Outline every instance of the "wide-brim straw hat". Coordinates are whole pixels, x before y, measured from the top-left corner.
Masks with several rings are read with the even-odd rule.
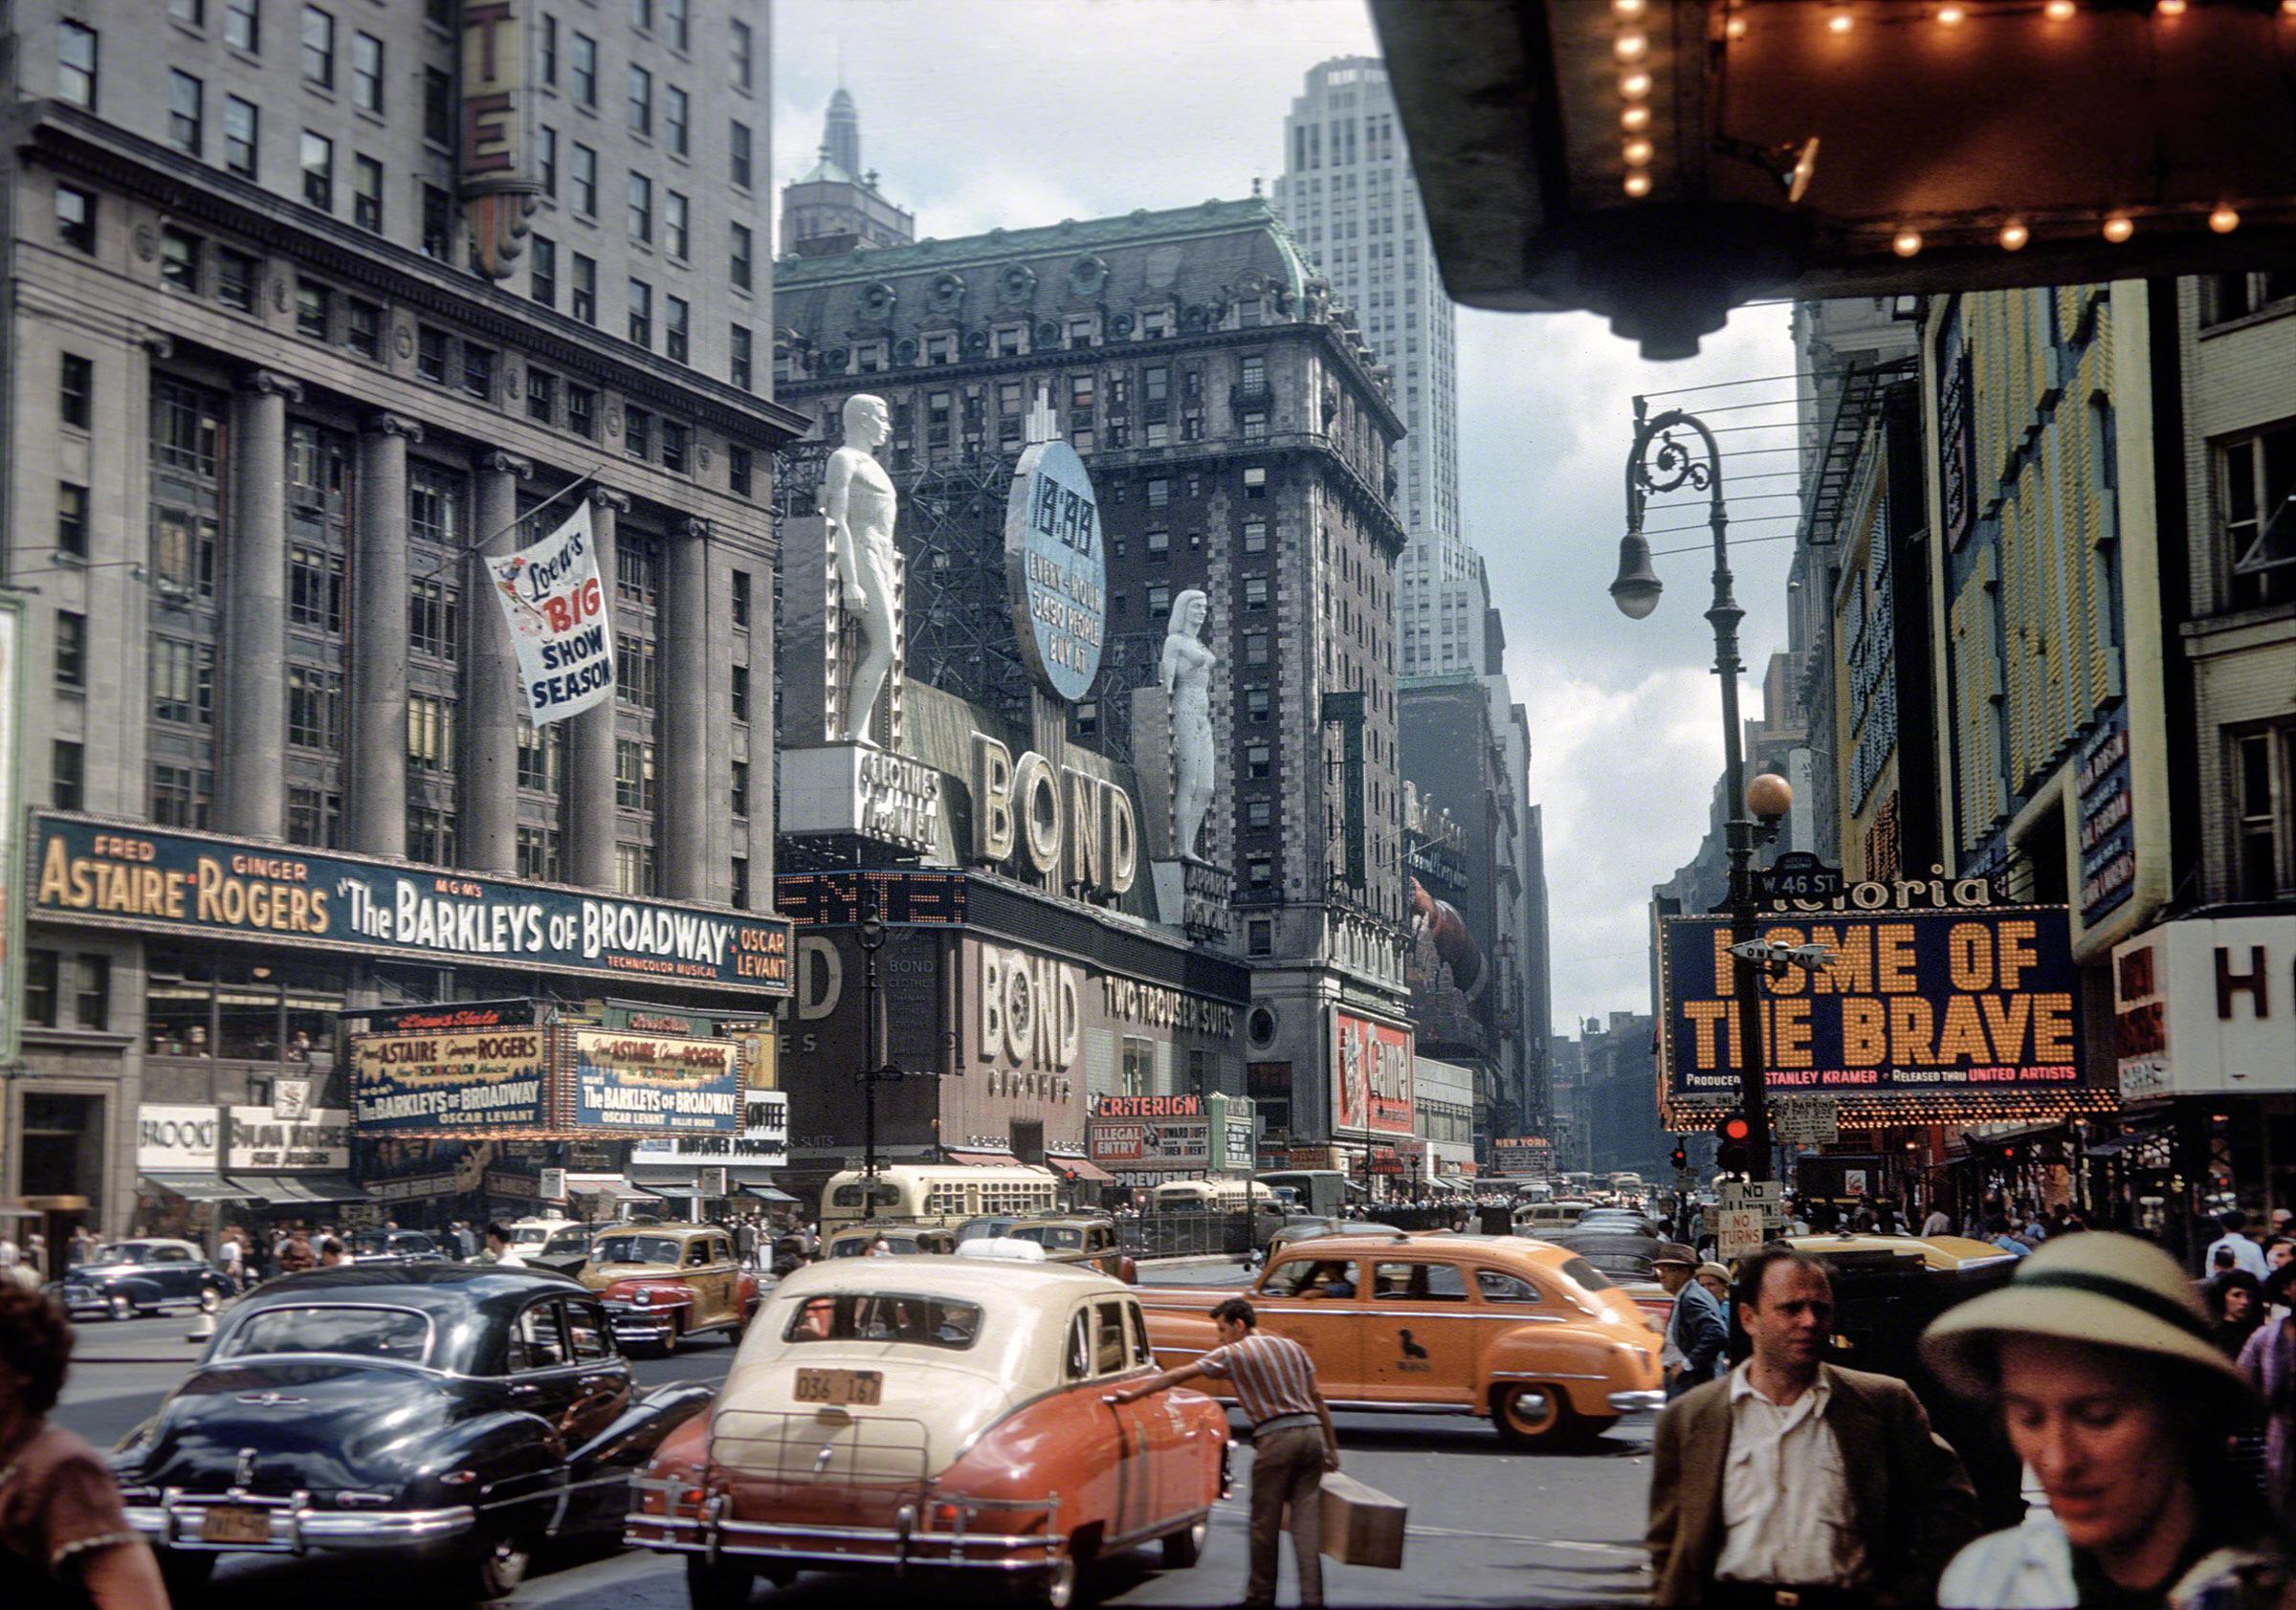
[[[1920,1341],[1924,1359],[1948,1386],[1970,1397],[1987,1397],[1996,1389],[1998,1343],[2010,1334],[2053,1338],[2158,1358],[2188,1369],[2196,1380],[2245,1403],[2254,1401],[2248,1380],[2215,1340],[2215,1328],[2192,1281],[2163,1249],[2133,1237],[2105,1232],[2080,1232],[2052,1238],[2020,1263],[2008,1285],[1954,1307],[1932,1323]]]
[[[1719,1278],[1727,1285],[1732,1284],[1733,1278],[1730,1269],[1723,1263],[1708,1261],[1699,1265],[1692,1273],[1694,1278],[1712,1276]]]

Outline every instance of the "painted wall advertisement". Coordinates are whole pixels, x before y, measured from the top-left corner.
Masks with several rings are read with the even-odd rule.
[[[615,681],[613,637],[597,562],[588,500],[578,499],[573,513],[541,540],[507,556],[486,560],[516,654],[525,715],[537,726],[576,716],[612,697]]]
[[[572,1031],[574,1092],[573,1125],[585,1132],[736,1135],[743,1122],[742,1091],[738,1048],[731,1042],[606,1029],[580,1028]]]
[[[1382,1023],[1336,1006],[1333,1010],[1332,1073],[1335,1133],[1409,1136],[1414,1133],[1413,1036],[1410,1028]]]
[[[211,1174],[216,1170],[220,1109],[211,1105],[144,1104],[137,1111],[137,1167],[140,1173],[195,1172]]]
[[[545,1136],[548,1030],[536,1027],[353,1036],[350,1052],[354,1121],[363,1134],[419,1136],[461,1134],[473,1136]]]
[[[272,1106],[234,1106],[229,1109],[230,1136],[224,1168],[230,1175],[244,1172],[271,1174],[309,1171],[345,1172],[349,1167],[349,1111],[319,1108],[297,1119],[284,1118]]]
[[[388,957],[472,961],[490,966],[687,983],[783,997],[791,990],[791,928],[781,918],[634,898],[610,898],[555,887],[459,872],[424,872],[387,862],[202,834],[159,831],[76,816],[40,812],[33,825],[33,908],[42,918],[151,932],[198,933]]]
[[[1492,1172],[1511,1178],[1546,1180],[1552,1178],[1554,1158],[1551,1141],[1545,1136],[1496,1137],[1491,1141]]]
[[[2077,979],[2064,907],[2036,907],[1844,913],[1806,922],[1761,921],[1759,936],[1777,945],[1821,947],[1832,959],[1813,973],[1793,966],[1760,983],[1768,1088],[1779,1093],[1887,1094],[1894,1098],[2075,1089],[2082,1084],[2083,1051]],[[1741,1050],[1730,919],[1686,915],[1662,921],[1661,1022],[1662,1064],[1667,1100],[1727,1098],[1737,1092]]]

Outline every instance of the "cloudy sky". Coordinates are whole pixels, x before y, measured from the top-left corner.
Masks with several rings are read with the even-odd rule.
[[[1705,558],[1691,551],[1658,559],[1667,597],[1650,620],[1627,622],[1606,597],[1623,520],[1622,483],[1635,394],[1711,386],[1658,405],[1701,407],[1715,426],[1755,427],[1791,418],[1785,308],[1741,309],[1694,361],[1653,365],[1589,316],[1460,313],[1462,497],[1469,537],[1485,554],[1509,639],[1507,670],[1534,731],[1533,798],[1544,805],[1556,1025],[1614,1010],[1647,1010],[1647,892],[1694,853],[1721,760]],[[1378,52],[1362,0],[782,0],[775,10],[775,169],[784,182],[812,164],[839,68],[860,109],[865,159],[890,195],[917,213],[919,234],[945,237],[1242,196],[1281,171],[1282,121],[1309,68],[1329,56]],[[1740,429],[1724,437],[1739,540],[1792,530],[1760,515],[1790,509],[1791,478],[1754,479],[1793,466],[1784,430]],[[1790,541],[1733,547],[1753,673],[1783,641],[1784,575]],[[1656,510],[1649,527],[1696,524],[1703,513]],[[1655,549],[1701,542],[1693,530],[1652,537]],[[1758,689],[1748,687],[1745,710],[1759,714]]]

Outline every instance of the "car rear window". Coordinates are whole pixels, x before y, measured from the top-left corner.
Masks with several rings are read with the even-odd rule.
[[[1054,1250],[1081,1249],[1083,1244],[1082,1232],[1074,1227],[1037,1226],[1016,1226],[1008,1232],[1012,1238],[1031,1242]]]
[[[783,1340],[793,1344],[830,1341],[895,1342],[957,1351],[970,1348],[979,1337],[982,1310],[976,1304],[912,1293],[842,1293],[810,1298],[801,1303],[785,1328]]]
[[[1560,1267],[1563,1275],[1587,1290],[1599,1290],[1612,1288],[1613,1283],[1590,1262],[1580,1257],[1571,1257]]]
[[[219,1359],[290,1354],[319,1354],[387,1358],[415,1363],[426,1361],[431,1329],[425,1314],[406,1309],[314,1305],[267,1309],[245,1316],[226,1336],[214,1356]]]
[[[681,1261],[682,1244],[673,1237],[621,1234],[603,1237],[595,1249],[595,1261],[604,1264],[644,1264],[675,1265]]]

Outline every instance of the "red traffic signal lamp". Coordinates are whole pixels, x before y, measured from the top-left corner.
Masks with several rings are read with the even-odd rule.
[[[1719,1169],[1726,1174],[1742,1174],[1747,1172],[1751,1158],[1750,1145],[1752,1131],[1751,1122],[1742,1112],[1733,1111],[1720,1117],[1715,1123],[1714,1131],[1718,1143],[1716,1160]]]
[[[1687,1147],[1683,1137],[1678,1136],[1677,1142],[1669,1156],[1669,1160],[1672,1167],[1679,1172],[1687,1169],[1689,1165]]]

